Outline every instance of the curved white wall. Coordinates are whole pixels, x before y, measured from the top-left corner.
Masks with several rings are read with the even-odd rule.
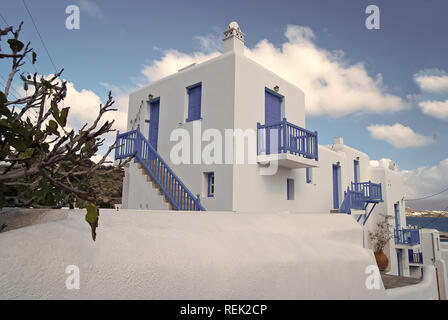
[[[428,265],[423,267],[423,278],[421,282],[417,284],[403,287],[395,288],[386,290],[387,295],[390,299],[399,300],[439,300],[436,278],[435,270],[434,266]]]
[[[0,234],[0,299],[179,299],[369,299],[385,297],[385,289],[367,290],[365,283],[368,276],[365,272],[367,266],[376,263],[372,252],[362,248],[362,230],[351,217],[343,215],[287,214],[250,214],[223,212],[215,213],[168,212],[120,210],[101,210],[97,241],[93,242],[82,210],[71,210],[68,219],[19,229]],[[80,290],[66,290],[66,265],[77,265],[80,269]]]

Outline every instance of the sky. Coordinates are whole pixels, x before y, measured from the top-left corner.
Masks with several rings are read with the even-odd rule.
[[[126,125],[127,95],[134,90],[171,73],[193,62],[200,62],[217,55],[221,48],[222,33],[231,21],[236,20],[246,35],[246,54],[304,90],[307,116],[307,128],[318,131],[320,144],[331,144],[335,136],[343,136],[345,144],[368,153],[371,159],[387,164],[390,158],[397,163],[406,180],[409,198],[424,197],[448,187],[448,21],[446,17],[448,2],[443,0],[351,1],[347,0],[281,1],[250,0],[228,1],[153,1],[55,0],[25,1],[52,59],[52,63],[21,0],[13,1],[1,0],[0,13],[9,25],[15,25],[24,20],[22,39],[30,41],[38,54],[36,69],[27,64],[22,71],[50,74],[63,67],[63,78],[69,82],[69,92],[65,103],[71,106],[72,126],[91,120],[95,113],[91,111],[105,98],[110,88],[114,94],[119,111],[111,117],[115,119],[117,128],[123,130]],[[380,30],[370,30],[365,27],[366,7],[373,3],[380,9]],[[65,23],[68,16],[65,11],[68,5],[77,5],[80,9],[80,30],[67,30]],[[0,63],[0,86],[8,71],[6,63]],[[25,94],[17,81],[15,95]],[[0,26],[5,27],[5,21],[0,18]],[[446,192],[438,197],[448,196]]]

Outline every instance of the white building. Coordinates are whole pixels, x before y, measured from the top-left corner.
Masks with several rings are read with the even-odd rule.
[[[406,229],[403,181],[395,168],[371,167],[368,154],[345,145],[342,138],[336,138],[332,145],[318,145],[318,132],[310,128],[306,129],[305,92],[244,55],[244,35],[236,22],[232,22],[224,33],[223,53],[219,56],[202,63],[188,66],[171,75],[138,90],[130,95],[127,132],[118,134],[119,147],[116,151],[116,159],[136,154],[135,161],[127,168],[124,180],[122,205],[125,209],[230,211],[259,213],[268,211],[325,214],[351,214],[363,228],[365,248],[372,248],[367,234],[385,214],[394,216],[395,240],[390,241],[385,253],[389,258],[389,274],[419,276],[421,267],[419,231]],[[245,131],[244,162],[239,161],[241,141],[232,135],[240,130]],[[179,145],[187,140],[178,138],[181,133],[186,134],[190,148],[179,151]],[[219,160],[212,163],[203,157],[201,151]],[[185,160],[178,164],[179,154]]]

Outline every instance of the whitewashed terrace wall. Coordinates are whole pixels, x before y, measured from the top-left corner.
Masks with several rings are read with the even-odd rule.
[[[377,290],[367,290],[365,283],[368,276],[365,272],[366,267],[376,263],[372,251],[363,249],[361,228],[347,215],[284,214],[250,214],[222,212],[193,213],[189,212],[113,210],[101,210],[97,241],[91,241],[89,226],[84,220],[84,210],[71,210],[68,219],[19,229],[0,234],[0,299],[373,299],[386,297],[384,287]],[[77,265],[80,269],[80,290],[67,290],[65,269],[67,265]]]

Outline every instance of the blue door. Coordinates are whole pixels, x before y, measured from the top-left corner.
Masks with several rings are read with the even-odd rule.
[[[155,150],[157,150],[158,133],[159,123],[159,115],[160,99],[157,99],[157,100],[150,102],[150,117],[149,134],[149,138],[148,140]]]
[[[398,250],[397,253],[397,259],[398,271],[398,275],[401,276],[402,274],[402,250]]]
[[[339,175],[340,167],[337,165],[333,165],[333,205],[334,209],[339,209]]]
[[[281,109],[282,97],[266,90],[265,93],[265,125],[269,125],[278,124],[281,122]],[[278,153],[279,148],[280,144],[280,125],[272,127],[266,129],[266,153],[269,154],[274,153]]]
[[[396,229],[399,229],[400,225],[400,216],[399,207],[399,203],[395,203],[394,205],[395,221]]]

